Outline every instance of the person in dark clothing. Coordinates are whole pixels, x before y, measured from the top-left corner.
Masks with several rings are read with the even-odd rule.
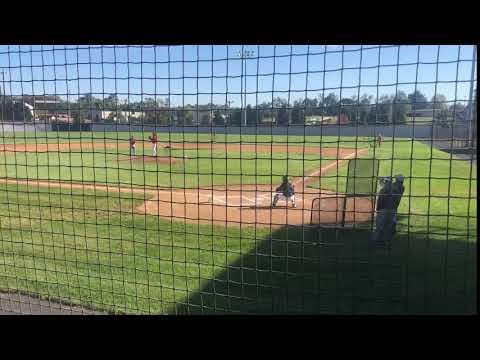
[[[378,134],[377,139],[376,139],[378,147],[382,147],[381,146],[383,142],[383,138],[382,134]]]
[[[378,194],[376,209],[377,211],[392,207],[392,190],[393,188],[392,179],[388,177],[383,179],[380,181],[384,184],[383,185]]]
[[[378,194],[376,208],[376,226],[373,238],[374,242],[378,245],[384,246],[390,239],[392,233],[393,221],[393,198],[392,193],[393,189],[392,182],[391,178],[387,178],[382,180],[383,185]]]
[[[288,176],[284,176],[283,179],[282,184],[278,187],[276,189],[276,193],[274,196],[273,200],[272,207],[275,207],[280,197],[284,197],[286,199],[287,205],[288,207],[288,202],[292,200],[293,207],[296,207],[294,186],[288,180]]]
[[[402,197],[405,190],[403,183],[405,178],[401,175],[397,175],[395,183],[392,186],[392,198],[393,218],[392,235],[395,235],[396,231],[397,219],[397,213],[400,202]]]

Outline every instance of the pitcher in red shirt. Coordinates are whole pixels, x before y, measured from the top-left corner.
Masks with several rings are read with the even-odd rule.
[[[130,141],[130,156],[135,156],[136,154],[136,139],[132,136],[129,141]]]
[[[156,156],[157,154],[157,143],[158,141],[156,132],[152,132],[152,136],[149,136],[149,139],[152,144],[152,152],[153,156]]]

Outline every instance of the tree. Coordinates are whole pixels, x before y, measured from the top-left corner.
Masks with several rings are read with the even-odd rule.
[[[176,124],[179,126],[193,125],[193,111],[191,110],[179,109],[175,110],[173,110],[174,112],[173,113],[176,120]],[[164,125],[168,125],[168,118],[164,119],[163,118],[163,123],[160,124]]]
[[[278,97],[274,99],[273,98],[272,105],[273,109],[272,113],[272,117],[276,117],[276,123],[279,125],[288,125],[289,123],[289,113],[287,109],[288,105],[288,104],[287,100]],[[276,116],[273,115],[276,114]]]
[[[140,108],[144,113],[144,122],[150,124],[156,124],[158,123],[159,115],[158,117],[159,109],[159,105],[157,101],[153,98],[149,97],[143,100],[143,104],[140,104]]]
[[[267,102],[263,102],[257,106],[257,109],[259,113],[258,119],[260,123],[264,121],[262,120],[265,118],[272,118],[273,116],[272,107],[272,103]]]
[[[448,108],[449,112],[454,113],[456,114],[465,112],[466,108],[466,107],[463,103],[459,102],[458,102],[451,104]]]
[[[346,115],[353,124],[357,123],[357,118],[356,103],[355,99],[349,98],[342,98],[339,104],[339,114]]]
[[[338,114],[338,98],[335,93],[329,93],[323,102],[323,106],[325,110],[325,115],[333,116]]]
[[[215,110],[217,111],[214,111],[214,115],[213,120],[214,125],[217,126],[225,125],[225,120],[224,115],[223,117],[221,113],[219,110]]]
[[[155,109],[145,109],[144,112],[145,112],[144,119],[144,123],[147,124],[155,124],[157,123],[158,115]]]
[[[392,112],[392,122],[395,124],[400,124],[405,125],[407,122],[407,115],[410,109],[410,106],[407,95],[403,91],[399,91],[396,96],[393,97]]]
[[[385,124],[391,124],[392,122],[393,110],[392,103],[392,99],[389,95],[384,95],[380,97],[377,109],[376,120],[377,122]]]
[[[84,95],[79,97],[77,101],[79,111],[79,115],[80,119],[86,119],[95,120],[102,108],[102,100],[94,97],[92,93],[87,93]]]
[[[231,117],[230,121],[232,125],[236,126],[240,126],[241,125],[242,115],[242,111],[238,108],[234,108],[231,113]]]
[[[184,110],[183,112],[184,120],[184,124],[187,125],[192,125],[193,123],[194,114],[193,116],[193,110]]]
[[[114,110],[118,107],[119,101],[118,95],[116,94],[111,94],[105,98],[104,101],[104,106],[106,110],[110,110],[110,111]]]
[[[201,115],[200,121],[200,125],[205,126],[210,126],[211,124],[210,114],[205,113]]]
[[[314,98],[315,99],[311,99],[307,97],[301,102],[299,102],[299,106],[304,108],[305,114],[305,116],[310,116],[317,115],[318,109],[318,99]]]
[[[365,125],[369,122],[369,119],[371,111],[372,106],[371,103],[373,96],[364,94],[360,99],[359,110],[359,117],[358,122]]]
[[[33,117],[29,109],[25,106],[24,102],[20,101],[12,101],[11,97],[5,96],[0,96],[0,121],[11,121],[32,122]]]
[[[88,108],[88,107],[92,106],[97,103],[101,103],[101,100],[94,97],[93,94],[89,93],[87,93],[84,95],[79,97],[78,99],[78,103]]]
[[[293,109],[291,111],[291,118],[292,124],[303,125],[305,124],[305,111],[304,107],[305,101],[301,102],[300,101],[296,101],[295,100]]]
[[[80,130],[81,128],[81,126],[82,122],[78,112],[73,115],[72,128],[74,130]]]
[[[252,105],[247,105],[246,110],[246,121],[248,125],[255,125],[257,122],[257,111],[254,110],[251,106]]]
[[[437,94],[432,97],[431,102],[432,109],[446,110],[448,107],[447,103],[447,99],[445,95],[441,94]]]
[[[289,123],[289,114],[286,105],[283,105],[282,107],[277,110],[277,124],[280,125],[288,125]]]
[[[176,121],[175,120],[176,125],[180,126],[184,126],[185,124],[185,115],[183,110],[177,110],[179,109],[175,110],[174,111],[174,117]]]
[[[149,97],[148,97],[143,100],[143,108],[147,108],[156,109],[160,107],[158,101],[153,98]]]
[[[410,103],[411,107],[413,111],[425,109],[428,107],[427,101],[428,103],[428,101],[425,95],[418,90],[415,90],[414,92],[408,95],[408,99]]]

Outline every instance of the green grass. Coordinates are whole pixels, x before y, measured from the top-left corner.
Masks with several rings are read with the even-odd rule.
[[[96,143],[111,142],[128,143],[129,136],[134,136],[138,141],[143,140],[147,142],[151,132],[54,132],[25,132],[7,133],[0,133],[0,141],[6,144],[45,143],[65,143],[92,142]],[[312,146],[337,147],[357,148],[368,147],[372,139],[371,137],[350,137],[324,136],[281,135],[257,135],[223,134],[216,134],[215,142],[220,143],[237,143],[241,142],[250,143],[282,144],[289,143],[301,145]],[[211,134],[190,133],[160,133],[159,131],[158,136],[160,142],[168,141],[177,142],[211,142]]]
[[[159,186],[187,188],[212,185],[257,184],[265,184],[278,183],[283,175],[287,174],[291,177],[303,176],[331,162],[335,158],[329,157],[320,158],[316,155],[285,153],[260,153],[246,152],[238,153],[207,150],[175,150],[159,149],[158,156],[171,156],[179,160],[173,164],[160,164],[138,160],[134,162],[128,161],[128,150],[124,147],[119,150],[98,148],[93,150],[52,151],[47,153],[23,152],[0,154],[0,177],[71,181],[76,182],[122,184],[137,186]],[[2,139],[5,144],[68,143],[76,143],[83,142],[92,143],[128,144],[129,133],[74,132],[70,133],[45,132],[47,133],[15,133]],[[217,143],[226,142],[258,142],[283,144],[296,142],[300,145],[306,141],[308,146],[320,146],[320,140],[323,147],[366,147],[370,138],[360,138],[355,141],[349,138],[341,139],[334,137],[318,137],[306,138],[298,136],[285,137],[224,135],[217,135]],[[159,134],[160,141],[169,141],[209,142],[210,135],[206,134]],[[149,146],[140,142],[137,148],[137,155],[150,154]],[[145,139],[149,134],[135,133],[137,140]]]
[[[416,142],[387,139],[383,146],[374,150],[380,162],[380,176],[401,173],[406,177],[406,191],[400,207],[398,234],[390,252],[371,252],[367,245],[370,232],[364,229],[336,230],[285,227],[274,231],[256,227],[227,228],[172,221],[149,215],[135,214],[131,211],[145,200],[141,195],[113,192],[66,190],[0,184],[0,289],[13,289],[83,305],[93,309],[126,313],[209,313],[214,312],[297,313],[476,313],[476,165],[471,170],[467,161],[449,161],[449,155]],[[13,159],[7,154],[0,155],[0,171],[7,175],[35,177],[52,176],[76,178],[86,176],[113,181],[120,178],[127,183],[164,181],[157,173],[157,164],[150,168],[126,169],[127,178],[119,172],[116,154],[90,153],[90,160],[75,158],[78,154],[54,154],[23,154]],[[320,160],[274,154],[280,160],[272,160],[270,154],[242,154],[259,160],[242,160],[240,168],[239,154],[222,154],[205,150],[189,151],[185,154],[208,159],[190,159],[181,167],[164,167],[168,178],[170,169],[176,186],[185,185],[179,178],[185,178],[193,186],[203,181],[199,175],[184,176],[185,168],[195,172],[226,169],[235,173],[231,182],[248,179],[261,184],[261,179],[249,173],[257,166],[256,174],[269,174],[273,161],[275,170],[304,173],[310,162],[315,169]],[[346,167],[341,167],[337,173],[329,173],[315,186],[340,191],[345,188]],[[355,138],[341,138],[341,143],[355,146]],[[105,163],[116,168],[102,174]],[[94,168],[93,175],[81,166],[89,164]],[[126,138],[129,134],[109,134]],[[68,167],[78,163],[79,169]]]
[[[200,227],[159,219],[153,216],[132,215],[131,209],[145,200],[141,197],[122,194],[87,191],[83,192],[61,193],[56,189],[32,188],[0,185],[0,226],[1,230],[0,247],[0,288],[16,289],[61,299],[103,310],[126,312],[166,312],[169,305],[188,296],[228,263],[235,260],[242,252],[254,248],[253,230],[241,233],[251,239],[240,238],[238,230],[211,229],[207,226]]]
[[[213,185],[252,184],[263,184],[278,183],[284,174],[294,177],[309,173],[334,160],[334,158],[321,158],[311,155],[278,153],[274,154],[242,152],[238,153],[204,150],[174,150],[160,149],[158,156],[172,156],[178,162],[162,164],[140,160],[130,161],[127,152],[106,151],[102,150],[83,152],[78,151],[66,152],[55,151],[42,153],[28,152],[6,153],[0,157],[0,177],[31,179],[73,181],[71,182],[123,184],[137,186],[172,186],[184,188]],[[138,155],[142,154],[141,148],[136,150]]]
[[[413,142],[405,139],[395,140],[387,139],[381,148],[375,148],[376,158],[380,160],[379,176],[389,176],[400,174],[405,175],[405,193],[399,208],[399,213],[410,215],[400,217],[400,225],[413,231],[421,233],[429,233],[431,237],[444,238],[448,234],[450,238],[457,236],[464,237],[468,233],[472,236],[476,233],[477,225],[476,213],[477,209],[477,193],[476,164],[470,170],[470,163],[462,160],[451,160],[448,153],[429,147],[419,142]],[[347,167],[341,167],[337,174],[330,173],[309,186],[336,191],[344,192],[346,187]]]
[[[476,258],[475,243],[466,239],[434,240],[415,233],[401,233],[390,252],[371,253],[367,247],[369,233],[361,230],[315,230],[286,228],[270,233],[268,229],[211,227],[166,220],[152,216],[131,214],[131,209],[144,199],[125,194],[86,191],[63,192],[24,186],[0,185],[0,289],[15,289],[53,299],[58,299],[104,311],[135,314],[158,313],[240,312],[269,313],[470,313],[476,312]]]

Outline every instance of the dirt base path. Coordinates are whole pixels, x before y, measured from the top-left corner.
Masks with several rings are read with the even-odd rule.
[[[333,158],[343,158],[352,152],[355,149],[328,147],[292,144],[278,145],[274,144],[228,143],[210,143],[170,142],[161,142],[158,147],[162,148],[169,147],[175,150],[191,150],[208,149],[213,151],[238,152],[236,153],[247,152],[279,153],[302,154],[311,154],[320,155],[325,157],[329,156]]]
[[[296,144],[287,144],[283,145],[269,144],[233,143],[205,143],[183,142],[158,142],[158,149],[169,148],[173,150],[206,150],[230,152],[253,152],[276,153],[303,154],[310,154],[319,155],[324,157],[343,158],[350,153],[354,149],[329,147],[300,145]],[[59,143],[43,143],[21,144],[0,144],[0,152],[41,152],[56,151],[67,152],[73,150],[77,151],[99,149],[129,149],[129,143],[125,140],[113,141],[103,142],[99,141],[93,142],[89,141],[81,142]],[[147,141],[137,141],[138,147],[150,148],[150,143]]]
[[[0,144],[0,152],[50,152],[55,151],[64,152],[68,152],[72,150],[76,150],[80,151],[82,150],[105,149],[113,149],[118,148],[117,143],[101,143],[84,142],[80,143],[46,143],[24,144]],[[121,143],[122,147],[128,148],[128,144],[122,145]]]

